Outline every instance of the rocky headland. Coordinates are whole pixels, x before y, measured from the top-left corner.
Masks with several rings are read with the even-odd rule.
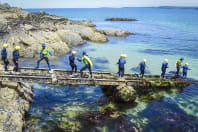
[[[138,21],[136,19],[128,18],[108,18],[104,20],[108,21]]]
[[[115,36],[124,37],[129,35],[132,33],[118,29],[114,29],[102,30],[94,28],[96,25],[91,22],[83,21],[73,21],[63,17],[48,14],[43,11],[39,12],[28,12],[23,10],[19,8],[9,7],[0,7],[0,44],[1,46],[6,43],[8,44],[9,58],[11,57],[11,52],[16,45],[19,45],[21,48],[21,57],[34,58],[39,54],[40,50],[39,50],[42,43],[46,43],[54,55],[57,56],[68,53],[70,51],[69,47],[79,45],[86,43],[86,41],[90,41],[99,43],[103,43],[108,41],[107,36]]]

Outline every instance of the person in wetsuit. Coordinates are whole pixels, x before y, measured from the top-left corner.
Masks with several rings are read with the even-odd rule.
[[[69,63],[71,67],[72,71],[71,70],[71,74],[73,74],[74,69],[76,74],[77,72],[77,65],[75,64],[75,60],[79,58],[77,58],[75,57],[76,53],[76,51],[72,51],[72,53],[73,54],[69,55]]]
[[[179,58],[181,59],[177,60],[176,64],[176,68],[177,72],[176,70],[176,75],[178,78],[180,71],[181,66],[182,68],[182,63],[184,59],[185,58]]]
[[[4,44],[2,49],[1,50],[1,56],[4,63],[4,68],[6,73],[8,70],[8,66],[9,62],[7,58],[7,49],[8,45],[6,44]]]
[[[91,68],[93,65],[90,59],[86,53],[87,52],[83,51],[83,56],[81,60],[78,61],[83,61],[84,65],[85,63],[84,67],[82,67],[80,71],[81,77],[82,79],[83,75],[83,71],[87,69],[88,69],[92,79],[92,69]]]
[[[126,64],[126,60],[125,59],[127,56],[125,54],[121,54],[120,57],[120,58],[117,63],[118,65],[118,71],[119,77],[124,77],[124,74],[125,70],[124,65]]]
[[[20,67],[18,67],[19,63],[19,59],[20,55],[19,53],[20,47],[18,46],[16,46],[15,50],[13,52],[13,61],[14,65],[15,65],[13,70],[14,72],[18,72],[18,68]]]
[[[164,78],[165,76],[166,70],[168,67],[168,59],[165,59],[163,63],[162,62],[162,67],[161,68],[162,72],[161,77]]]
[[[40,52],[40,56],[38,62],[37,60],[37,64],[36,68],[39,68],[40,62],[43,60],[45,60],[48,66],[49,72],[51,70],[51,66],[49,62],[48,55],[51,54],[49,55],[53,56],[50,50],[48,50],[50,49],[46,47],[46,44],[42,44],[42,48]]]

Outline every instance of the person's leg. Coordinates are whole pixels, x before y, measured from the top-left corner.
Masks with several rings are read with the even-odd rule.
[[[72,63],[70,63],[70,66],[72,70],[71,71],[71,76],[73,73],[74,67]]]
[[[91,75],[91,79],[92,77],[92,72],[90,64],[88,67],[90,75]]]
[[[120,66],[118,66],[118,74],[120,78]]]
[[[35,68],[39,68],[40,62],[45,58],[40,58],[37,62],[37,67]]]
[[[142,69],[142,79],[144,77],[145,69]]]
[[[14,66],[13,72],[14,70],[16,73],[16,60],[13,60]]]
[[[121,68],[121,77],[124,77],[124,68]]]
[[[82,67],[80,71],[81,77],[83,76],[83,71],[88,68],[88,65],[84,65],[86,66]]]
[[[75,73],[77,73],[77,66],[78,65],[74,64]]]
[[[48,57],[46,57],[44,58],[48,66],[48,69],[51,70],[51,64],[50,66]]]
[[[18,61],[16,61],[16,72],[18,72]]]
[[[3,58],[4,66],[5,71],[8,71],[7,66],[6,60],[7,59]]]
[[[181,67],[177,67],[177,70],[176,75],[179,76],[180,68]]]
[[[165,75],[166,69],[162,69],[162,76],[164,79]]]

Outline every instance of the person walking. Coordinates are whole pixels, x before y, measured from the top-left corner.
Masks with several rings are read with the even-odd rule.
[[[19,61],[20,53],[19,55],[20,46],[16,46],[14,51],[13,52],[13,57],[14,69],[13,70],[14,72],[18,72],[19,66]]]
[[[6,73],[8,72],[8,66],[9,62],[7,58],[7,49],[8,45],[6,44],[4,44],[2,49],[1,50],[1,56],[4,63],[5,74]]]
[[[48,50],[50,49],[46,47],[46,44],[42,44],[42,48],[40,52],[40,56],[38,62],[37,60],[37,64],[36,68],[39,68],[40,62],[43,60],[45,60],[48,66],[49,72],[51,69],[51,68],[48,57],[49,53],[52,57],[53,56],[50,50]]]

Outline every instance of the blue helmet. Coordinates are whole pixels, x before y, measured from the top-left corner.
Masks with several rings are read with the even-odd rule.
[[[46,44],[44,43],[43,42],[42,47],[46,47]]]
[[[184,60],[183,56],[182,58],[181,56],[180,60]]]
[[[86,51],[83,51],[83,55],[86,55]]]

